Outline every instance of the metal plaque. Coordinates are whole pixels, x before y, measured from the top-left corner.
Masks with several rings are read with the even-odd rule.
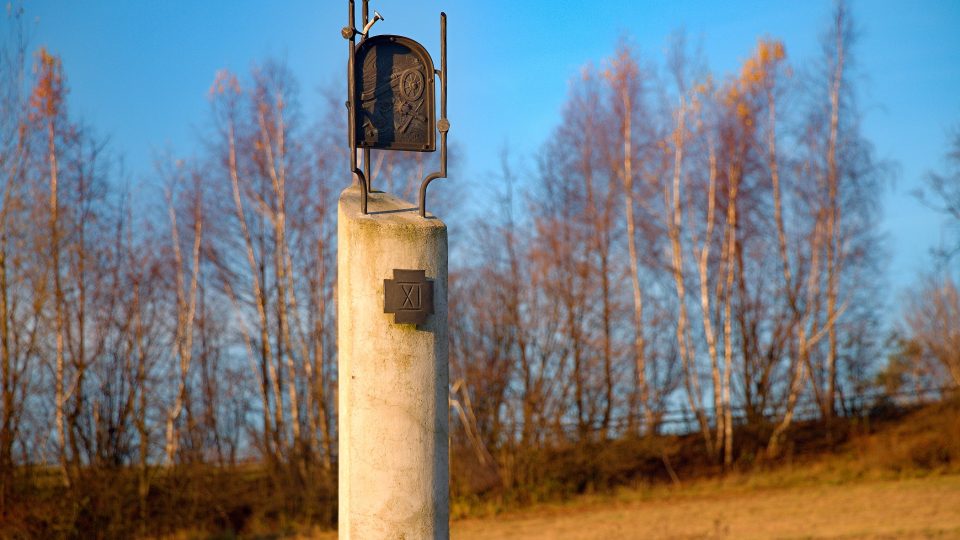
[[[424,270],[403,270],[393,269],[394,279],[384,279],[384,313],[391,313],[395,315],[394,320],[395,324],[413,324],[418,325],[424,323],[429,315],[434,314],[433,297],[433,281],[426,278]]]
[[[358,147],[369,148],[428,152],[436,150],[435,71],[431,57],[420,44],[409,38],[393,35],[377,35],[363,40],[356,49],[355,70],[355,102],[357,109],[354,119],[356,143]]]

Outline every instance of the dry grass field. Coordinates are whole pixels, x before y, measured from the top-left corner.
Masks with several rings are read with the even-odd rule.
[[[614,495],[581,497],[562,504],[546,505],[494,516],[453,521],[451,538],[458,540],[527,539],[533,540],[642,539],[799,539],[803,538],[882,539],[960,538],[960,474],[901,479],[873,479],[839,482],[793,482],[787,487],[775,487],[770,479],[745,478],[722,481],[705,481],[686,487],[622,491]],[[327,540],[336,538],[336,533],[326,532],[312,537]]]
[[[805,485],[783,488],[714,485],[679,489],[672,492],[653,495],[629,492],[603,500],[587,500],[484,519],[469,519],[453,523],[452,537],[456,539],[603,539],[732,538],[960,538],[960,476],[952,475],[900,480],[874,480],[836,485]]]

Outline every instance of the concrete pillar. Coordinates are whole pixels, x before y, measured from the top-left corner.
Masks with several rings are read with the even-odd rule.
[[[353,185],[342,192],[338,207],[339,480],[339,538],[344,539],[424,539],[449,537],[448,375],[447,293],[447,232],[445,224],[435,217],[420,218],[414,205],[384,193],[370,193],[368,216],[360,213],[360,187]],[[394,314],[384,313],[384,280],[394,278],[393,270],[423,270],[433,282],[434,313],[421,325],[394,323]]]

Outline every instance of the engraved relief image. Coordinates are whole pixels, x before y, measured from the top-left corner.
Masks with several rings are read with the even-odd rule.
[[[361,146],[394,147],[422,150],[431,149],[429,108],[432,106],[428,98],[426,67],[419,57],[403,44],[384,42],[370,48],[364,56],[361,73],[358,119]]]

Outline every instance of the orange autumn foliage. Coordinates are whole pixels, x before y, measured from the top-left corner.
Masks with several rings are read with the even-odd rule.
[[[208,92],[208,96],[212,98],[217,95],[223,94],[228,91],[234,94],[241,94],[241,88],[236,75],[226,69],[221,69],[216,72],[214,81],[211,86]]]
[[[727,83],[723,91],[723,100],[726,105],[736,111],[737,116],[744,125],[751,126],[754,122],[754,112],[750,104],[750,98],[758,93],[767,91],[772,83],[774,73],[779,65],[786,57],[785,47],[780,40],[760,39],[755,54],[744,62],[739,77]]]
[[[49,53],[44,47],[37,52],[37,60],[34,66],[34,72],[39,76],[29,99],[31,108],[30,119],[49,118],[55,117],[60,111],[66,92],[61,59],[57,56]]]

